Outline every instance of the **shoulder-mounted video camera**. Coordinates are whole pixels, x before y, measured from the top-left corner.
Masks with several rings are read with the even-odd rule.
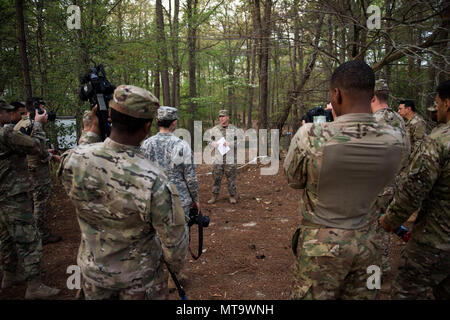
[[[99,65],[92,67],[87,73],[80,76],[79,78],[81,86],[79,96],[82,101],[89,101],[91,109],[96,105],[98,105],[98,109],[96,113],[97,117],[98,117],[102,141],[110,134],[110,127],[108,121],[108,111],[109,101],[112,99],[114,91],[116,87],[107,80],[104,68],[102,64]]]

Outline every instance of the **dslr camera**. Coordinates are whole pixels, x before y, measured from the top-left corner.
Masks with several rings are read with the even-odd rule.
[[[316,123],[327,122],[331,122],[333,121],[333,117],[332,112],[330,109],[324,109],[321,107],[315,107],[311,109],[302,117],[302,120],[305,120],[306,123]]]
[[[37,112],[39,114],[43,114],[44,112],[45,111],[40,108],[41,105],[45,105],[46,104],[44,100],[41,98],[32,98],[32,105],[36,113]],[[48,111],[47,113],[47,117],[48,121],[54,122],[56,119],[56,112],[52,111]]]
[[[201,212],[196,208],[191,208],[189,214],[189,219],[188,226],[190,227],[195,224],[196,224],[200,227],[208,227],[210,222],[210,220],[209,216],[203,216]]]
[[[110,134],[110,127],[108,121],[108,111],[109,101],[112,99],[114,91],[116,87],[107,80],[104,68],[102,64],[99,65],[92,67],[87,73],[80,76],[79,78],[81,86],[79,96],[82,101],[89,101],[91,109],[96,105],[98,105],[98,109],[96,113],[99,120],[102,141]]]

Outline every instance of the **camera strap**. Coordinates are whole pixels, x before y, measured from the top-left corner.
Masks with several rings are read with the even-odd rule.
[[[199,259],[202,253],[203,249],[203,226],[200,224],[198,224],[198,255],[195,255],[192,251],[190,247],[189,246],[189,251],[193,259],[195,260]],[[200,211],[199,214],[199,220],[201,221],[203,217],[203,216]]]
[[[182,301],[183,300],[187,300],[187,297],[185,292],[178,280],[176,276],[171,270],[168,265],[166,261],[163,260],[164,263],[174,282],[178,292],[178,294]]]

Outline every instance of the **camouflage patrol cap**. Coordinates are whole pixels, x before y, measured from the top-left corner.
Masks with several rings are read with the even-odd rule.
[[[157,113],[157,119],[160,120],[177,120],[178,118],[178,109],[173,107],[166,106],[162,106],[158,108]]]
[[[224,109],[225,110],[220,110],[219,113],[219,117],[222,116],[229,116],[229,114],[228,110]]]
[[[109,101],[109,106],[116,111],[135,118],[150,119],[154,117],[156,111],[159,106],[159,100],[148,91],[139,87],[131,85],[120,85],[114,90],[113,99]]]
[[[14,110],[15,108],[15,107],[9,104],[2,98],[0,98],[0,109],[9,110]]]
[[[382,79],[380,79],[376,81],[374,90],[375,92],[380,91],[389,91],[389,88],[387,84],[386,80]]]

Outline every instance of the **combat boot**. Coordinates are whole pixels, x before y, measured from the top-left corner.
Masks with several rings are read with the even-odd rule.
[[[229,200],[231,204],[236,204],[237,202],[237,200],[235,196],[230,196]]]
[[[3,277],[1,287],[3,289],[5,289],[20,283],[21,282],[25,281],[25,278],[23,274],[18,273],[14,273],[6,271],[3,272]]]
[[[52,288],[45,285],[41,282],[39,278],[36,278],[38,279],[29,280],[27,289],[25,295],[25,299],[29,300],[36,299],[42,299],[57,295],[60,291],[60,289]]]
[[[210,200],[209,199],[207,203],[210,204],[214,204],[218,199],[218,194],[213,193],[213,195],[211,199]]]

